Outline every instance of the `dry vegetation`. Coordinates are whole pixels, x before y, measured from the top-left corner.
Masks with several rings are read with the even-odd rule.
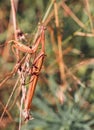
[[[21,1],[17,0],[10,0],[5,1],[1,0],[0,11],[0,116],[0,129],[8,130],[15,130],[19,129],[28,130],[34,129],[35,130],[39,129],[54,130],[94,130],[94,82],[94,40],[94,15],[93,0],[77,0],[79,1],[72,0],[68,1],[60,0],[51,0],[47,1],[43,0],[31,0],[27,1],[25,0]],[[33,120],[29,120],[33,118]],[[24,122],[28,121],[28,123]]]

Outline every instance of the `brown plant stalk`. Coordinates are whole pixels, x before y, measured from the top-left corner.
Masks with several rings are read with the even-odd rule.
[[[62,90],[65,91],[66,89],[66,78],[65,73],[64,62],[62,50],[62,38],[60,32],[59,18],[58,15],[58,7],[56,1],[54,1],[54,9],[55,17],[55,21],[57,32],[57,38],[58,48],[57,52],[58,50],[58,61],[60,73],[60,75],[62,83]]]

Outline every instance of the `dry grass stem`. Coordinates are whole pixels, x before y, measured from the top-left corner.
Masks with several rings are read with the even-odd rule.
[[[94,34],[93,23],[92,18],[90,10],[90,7],[89,0],[85,0],[84,2],[85,6],[89,19],[91,28],[91,32],[93,32]]]
[[[77,64],[72,68],[70,70],[72,69],[73,71],[77,70],[81,67],[89,65],[93,65],[94,63],[94,58],[90,58],[92,59],[88,59],[84,60]]]
[[[18,84],[19,80],[19,77],[15,84],[10,96],[8,100],[6,105],[5,106],[1,116],[0,119],[2,121],[4,115],[10,102],[16,88]]]
[[[55,18],[55,22],[57,31],[57,35],[58,49],[58,64],[59,66],[61,79],[63,83],[62,86],[62,88],[65,92],[66,88],[66,80],[65,71],[63,58],[62,47],[62,38],[60,32],[59,18],[58,15],[58,7],[56,1],[54,1],[54,8]]]
[[[87,33],[81,32],[78,32],[74,33],[74,36],[78,36],[87,37],[94,37],[94,34],[92,33]]]
[[[85,29],[86,27],[85,26],[80,20],[72,11],[65,3],[66,2],[62,2],[61,7],[62,5],[62,9],[63,7],[65,11],[69,16],[73,17],[72,18],[80,27]]]

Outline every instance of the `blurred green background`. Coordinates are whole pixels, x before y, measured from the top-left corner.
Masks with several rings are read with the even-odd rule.
[[[39,78],[32,104],[31,112],[34,118],[35,119],[25,124],[22,124],[22,130],[94,130],[94,70],[94,8],[93,4],[94,4],[93,0],[66,0],[65,2],[67,6],[71,9],[73,14],[82,22],[85,27],[86,28],[82,28],[79,24],[79,20],[75,21],[75,18],[62,7],[63,0],[56,0],[58,6],[58,10],[59,24],[60,28],[59,30],[62,37],[62,44],[63,60],[66,67],[65,71],[66,81],[66,85],[67,89],[66,89],[65,93],[60,92],[60,87],[62,83],[60,77],[60,72],[58,63],[56,59],[56,55],[54,50],[55,45],[56,46],[57,49],[57,31],[55,23],[55,18],[53,13],[54,11],[54,7],[53,5],[48,16],[44,23],[48,20],[47,24],[46,37],[46,46],[45,44],[46,55],[43,68]],[[52,0],[18,0],[17,19],[17,23],[19,27],[24,33],[29,34],[27,35],[30,42],[34,37],[38,24],[43,18]],[[6,73],[11,71],[15,63],[15,58],[10,51],[10,57],[5,61],[3,53],[4,48],[4,44],[7,37],[8,27],[10,16],[10,10],[11,8],[9,0],[0,0],[0,77],[1,81]],[[17,130],[19,122],[19,109],[18,105],[20,97],[13,106],[14,107],[10,108],[17,94],[16,91],[9,105],[9,112],[12,117],[13,121],[11,122],[7,114],[4,115],[4,122],[5,126],[2,126],[2,123],[0,123],[0,130]],[[0,114],[2,114],[3,108],[2,104],[6,104],[8,98],[12,90],[12,88],[16,80],[17,76],[15,76],[7,82],[4,86],[0,88]],[[54,36],[55,44],[52,43],[51,36],[51,29],[52,29]],[[84,34],[92,34],[92,36],[85,35],[87,36],[78,35],[78,32],[82,32]],[[61,97],[63,101],[61,103],[59,97]],[[49,17],[52,12],[52,18]],[[20,93],[19,97],[22,95]]]

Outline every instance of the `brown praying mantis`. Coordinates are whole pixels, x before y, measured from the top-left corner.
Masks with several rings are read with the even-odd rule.
[[[18,28],[17,30],[16,13],[15,2],[14,0],[10,0],[11,2],[12,19],[14,35],[14,40],[11,40],[7,42],[8,44],[12,43],[12,50],[16,58],[16,63],[13,68],[11,72],[2,80],[0,82],[0,88],[5,84],[7,80],[14,76],[16,74],[18,74],[18,78],[13,88],[11,95],[10,95],[8,100],[5,106],[1,116],[0,119],[1,122],[4,115],[4,114],[8,108],[8,106],[12,96],[13,96],[15,89],[17,86],[19,82],[20,84],[20,88],[22,96],[21,97],[20,114],[19,126],[19,130],[21,129],[21,118],[23,114],[23,116],[25,121],[27,121],[30,119],[32,119],[32,117],[30,114],[30,110],[32,105],[32,101],[34,94],[37,83],[39,76],[40,72],[42,68],[45,55],[45,31],[46,27],[42,24],[41,23],[38,27],[38,30],[35,36],[34,43],[33,41],[32,47],[27,46],[21,42],[19,41],[23,38],[21,37],[23,33],[22,34]],[[48,10],[43,20],[42,21],[43,24],[47,16],[48,12]],[[51,2],[51,6],[48,8],[51,8],[52,4]],[[27,42],[26,38],[25,41],[26,42]],[[28,87],[26,86],[28,83]],[[19,54],[22,53],[22,55]]]
[[[23,108],[23,112],[24,120],[26,121],[30,119],[31,118],[30,113],[30,109],[32,101],[32,100],[35,90],[39,75],[40,72],[42,67],[45,54],[45,29],[46,29],[44,25],[40,25],[39,28],[39,33],[38,37],[32,47],[29,47],[15,40],[12,40],[7,43],[13,43],[12,48],[12,49],[15,54],[17,52],[14,52],[14,48],[19,50],[21,52],[25,53],[26,55],[21,58],[22,59],[18,61],[14,67],[11,73],[7,75],[7,77],[0,83],[0,87],[10,78],[17,72],[20,77],[20,82],[22,89],[22,94],[21,103]],[[30,79],[29,83],[29,87],[27,91],[26,88],[25,83],[26,78],[29,74]],[[30,61],[32,57],[32,54],[35,54],[36,52],[39,54],[36,54],[34,58],[33,57],[33,61],[31,65]],[[40,44],[41,42],[41,48],[40,53],[39,51],[37,52],[38,48]]]

